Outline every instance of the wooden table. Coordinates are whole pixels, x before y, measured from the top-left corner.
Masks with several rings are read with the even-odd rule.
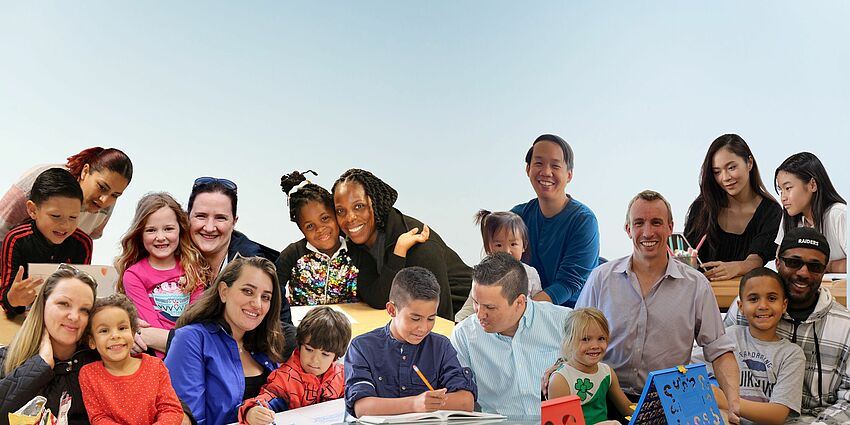
[[[7,319],[4,311],[0,308],[0,345],[8,345],[23,323],[24,315],[19,315],[13,320]]]
[[[357,322],[352,324],[352,336],[360,335],[376,328],[384,326],[391,319],[386,310],[373,309],[363,303],[355,303],[351,304],[339,304],[334,307],[344,312]],[[0,345],[8,345],[21,326],[25,315],[19,315],[16,319],[12,320],[7,319],[4,312],[0,308]],[[433,331],[446,336],[450,336],[454,326],[454,322],[438,317]],[[298,317],[303,317],[304,312],[299,316],[297,312],[300,309],[309,309],[309,307],[292,307],[294,316]]]
[[[721,309],[726,310],[738,295],[740,278],[735,279],[720,281],[712,281],[711,285],[717,300],[718,305]],[[832,281],[832,280],[822,282],[820,286],[829,289],[834,298],[841,304],[846,306],[847,302],[846,298],[847,292],[847,282],[844,278],[843,280]]]
[[[385,309],[373,309],[364,303],[353,303],[351,304],[336,304],[331,307],[342,311],[352,318],[357,323],[352,323],[352,337],[366,333],[376,328],[386,325],[391,318]],[[437,317],[433,332],[449,337],[454,327],[454,322],[443,318]],[[291,307],[293,314],[293,321],[298,321],[312,307],[308,306],[297,306]]]

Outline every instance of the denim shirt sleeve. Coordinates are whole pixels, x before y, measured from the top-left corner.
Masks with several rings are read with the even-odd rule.
[[[368,353],[363,345],[360,338],[356,338],[351,344],[346,353],[344,364],[345,386],[345,400],[347,413],[353,416],[355,415],[354,406],[355,402],[366,397],[373,397],[377,396],[376,386],[373,377],[373,372],[367,359]]]
[[[464,390],[471,392],[475,401],[477,398],[477,387],[474,378],[473,373],[470,368],[461,366],[455,348],[447,341],[442,352],[443,354],[442,365],[439,376],[438,388],[446,388],[448,393]]]
[[[206,423],[207,418],[205,402],[206,398],[205,389],[205,368],[203,352],[203,339],[200,332],[190,327],[185,327],[175,331],[165,362],[169,372],[173,386],[178,396],[189,408],[199,425]]]

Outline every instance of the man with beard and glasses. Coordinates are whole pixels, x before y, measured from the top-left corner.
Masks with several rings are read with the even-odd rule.
[[[788,308],[778,326],[777,334],[800,346],[807,358],[802,393],[802,415],[785,423],[804,424],[837,424],[850,423],[850,365],[847,358],[850,353],[850,311],[836,301],[828,289],[820,287],[830,252],[830,247],[825,237],[814,228],[801,227],[792,229],[783,238],[776,264],[777,270],[782,278],[788,295]],[[746,321],[737,308],[737,302],[733,302],[724,322],[727,327],[736,324],[746,325]]]

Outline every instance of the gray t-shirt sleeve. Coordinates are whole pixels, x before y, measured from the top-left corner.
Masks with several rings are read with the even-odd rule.
[[[799,415],[801,408],[802,391],[806,360],[803,351],[798,345],[794,344],[787,340],[783,340],[784,344],[777,351],[774,358],[777,362],[777,381],[770,398],[770,402],[784,405],[793,411],[793,416]]]
[[[737,346],[736,357],[741,375],[740,395],[743,398],[755,401],[781,404],[792,410],[791,416],[797,416],[801,410],[803,379],[804,379],[805,357],[801,348],[788,340],[782,339],[778,341],[760,341],[753,338],[746,326],[736,325],[727,328],[728,333],[735,341]]]

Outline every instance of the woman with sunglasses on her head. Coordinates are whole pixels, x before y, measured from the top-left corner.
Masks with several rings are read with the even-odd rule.
[[[52,164],[36,166],[25,173],[7,192],[0,201],[0,241],[13,228],[27,219],[26,201],[35,179],[44,171],[51,168],[65,168],[77,179],[83,192],[84,199],[77,227],[94,239],[100,238],[106,225],[110,218],[116,201],[122,194],[131,181],[133,173],[133,166],[129,157],[120,150],[112,148],[93,147],[70,156],[65,164]]]
[[[280,255],[277,251],[255,242],[234,228],[238,220],[237,209],[237,185],[229,179],[210,177],[199,177],[194,182],[188,203],[188,208],[191,237],[209,263],[215,274],[220,273],[228,263],[238,254],[245,257],[258,256],[274,261]]]
[[[69,424],[89,424],[78,380],[80,367],[99,359],[97,353],[89,348],[83,338],[96,295],[96,283],[91,276],[64,265],[46,279],[29,313],[9,346],[0,348],[0,400],[0,417],[5,421],[9,413],[18,410],[36,396],[41,395],[47,398],[47,407],[56,415],[59,411],[59,406],[62,395],[67,392],[71,398],[70,410],[68,414]]]
[[[256,397],[271,372],[292,353],[285,345],[281,324],[276,315],[283,297],[273,262],[260,257],[237,257],[230,261],[214,283],[195,304],[191,305],[180,317],[165,360],[177,395],[188,405],[199,424],[218,425],[237,421],[237,409],[243,400]]]
[[[703,162],[700,175],[700,194],[690,206],[685,226],[685,236],[692,247],[696,248],[704,240],[699,250],[699,258],[703,262],[706,277],[712,280],[725,280],[735,278],[765,264],[775,258],[777,246],[774,241],[781,216],[781,209],[775,200],[767,191],[761,179],[756,161],[747,143],[737,134],[727,134],[719,137],[711,144]]]
[[[281,255],[278,251],[255,242],[234,228],[238,219],[237,210],[237,186],[232,180],[212,177],[200,177],[195,180],[188,202],[189,230],[192,239],[205,258],[214,275],[218,274],[238,255],[245,257],[259,256],[274,262]],[[288,325],[285,332],[294,332],[289,304],[284,296],[279,315],[282,322]]]
[[[830,246],[830,256],[826,271],[832,273],[847,273],[846,262],[846,202],[837,192],[819,158],[810,152],[802,152],[789,156],[775,171],[775,188],[781,199],[783,210],[782,222],[779,228],[776,242],[781,243],[783,236],[795,227],[812,227],[824,235]]]

